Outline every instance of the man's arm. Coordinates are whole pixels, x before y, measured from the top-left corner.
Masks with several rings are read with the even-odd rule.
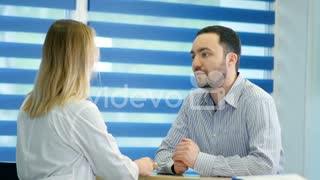
[[[167,135],[162,142],[157,152],[155,157],[155,161],[157,162],[159,168],[158,173],[174,174],[175,173],[171,169],[174,163],[173,159],[172,161],[172,156],[178,143],[180,142],[182,138],[184,138],[188,137],[188,131],[187,122],[188,120],[187,115],[185,110],[187,105],[187,98],[186,98],[177,116],[177,119],[174,121],[172,126]]]
[[[193,168],[203,176],[222,176],[245,175],[274,174],[276,174],[279,169],[280,154],[282,149],[281,144],[280,126],[278,120],[276,109],[272,99],[266,98],[268,99],[261,99],[250,101],[248,108],[246,111],[245,115],[247,119],[247,127],[249,138],[249,155],[242,157],[238,156],[238,155],[230,157],[216,156],[200,152],[197,156],[197,158],[194,164],[192,164]],[[173,158],[176,160],[187,161],[186,157],[185,155],[177,156]],[[194,149],[196,145],[190,145],[189,149]],[[190,162],[183,162],[186,164],[190,164]]]

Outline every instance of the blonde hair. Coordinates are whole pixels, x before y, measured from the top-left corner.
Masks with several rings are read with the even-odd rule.
[[[90,77],[94,62],[97,58],[98,52],[94,43],[95,31],[83,23],[72,20],[59,20],[52,24],[46,36],[42,51],[42,61],[37,76],[34,87],[23,106],[23,110],[31,117],[35,117],[43,115],[50,111],[54,105],[63,106],[67,101],[77,99],[86,99],[89,95],[90,81]]]

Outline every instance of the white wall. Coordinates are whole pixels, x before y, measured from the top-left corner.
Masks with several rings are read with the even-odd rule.
[[[306,176],[310,179],[319,179],[320,161],[320,0],[313,0],[309,2],[308,37],[308,48],[307,75],[307,82],[306,87],[307,91],[306,100],[306,129],[305,127],[306,135],[305,163],[305,172]]]
[[[286,172],[296,172],[302,174],[304,169],[304,165],[305,127],[305,112],[306,90],[305,86],[306,80],[307,43],[307,21],[308,9],[306,1],[296,0],[277,0],[275,5],[276,11],[275,42],[274,52],[275,58],[275,69],[273,74],[274,78],[274,97],[277,104],[280,122],[282,129],[283,143],[286,160]]]
[[[280,121],[282,127],[283,143],[286,158],[285,173],[297,173],[303,175],[309,179],[316,179],[316,169],[319,168],[318,162],[320,162],[320,139],[320,121],[320,85],[320,74],[318,70],[320,66],[319,58],[320,56],[320,21],[320,2],[317,0],[277,0],[275,4],[276,14],[275,37],[275,70],[273,74],[275,84],[274,97],[277,103]]]

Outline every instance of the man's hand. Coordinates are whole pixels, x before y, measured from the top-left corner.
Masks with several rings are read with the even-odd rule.
[[[183,138],[179,144],[177,145],[176,150],[172,158],[174,161],[175,162],[181,162],[187,166],[193,168],[194,168],[194,165],[200,151],[199,148],[191,139]]]
[[[188,166],[183,163],[184,162],[179,161],[175,161],[174,164],[174,168],[173,166],[175,173],[175,174],[180,175],[184,173],[184,172],[188,170]]]

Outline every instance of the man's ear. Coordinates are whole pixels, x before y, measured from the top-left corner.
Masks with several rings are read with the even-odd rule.
[[[237,63],[238,59],[238,55],[236,53],[230,52],[229,52],[226,57],[228,67],[229,66],[235,66]]]

